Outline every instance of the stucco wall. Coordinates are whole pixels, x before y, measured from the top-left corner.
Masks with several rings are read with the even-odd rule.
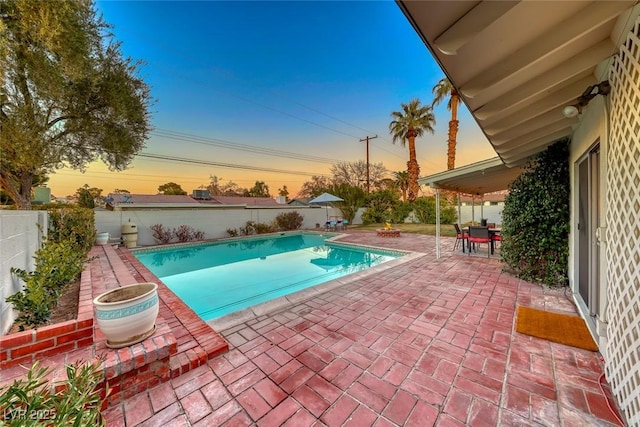
[[[184,223],[205,233],[205,239],[211,239],[229,237],[226,229],[238,229],[243,226],[249,221],[264,223],[270,223],[282,212],[296,211],[304,217],[302,228],[307,229],[314,229],[317,223],[323,228],[327,215],[327,208],[288,207],[278,208],[253,208],[247,209],[239,207],[237,208],[185,209],[129,210],[115,211],[97,210],[95,216],[96,228],[98,232],[109,232],[112,239],[119,239],[121,235],[121,225],[129,223],[136,224],[138,233],[138,246],[146,246],[155,244],[150,227],[155,224],[161,224],[166,228],[176,228]],[[336,208],[328,208],[328,216],[341,216],[341,212]]]
[[[31,271],[34,265],[33,257],[41,242],[41,236],[38,227],[38,223],[43,230],[47,230],[47,213],[43,211],[0,211],[0,334],[5,334],[10,327],[15,317],[12,306],[4,301],[7,297],[21,290],[21,282],[10,273],[12,267]]]

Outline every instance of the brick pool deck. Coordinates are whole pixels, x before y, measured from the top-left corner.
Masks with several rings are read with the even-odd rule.
[[[393,239],[377,237],[375,232],[350,231],[341,241],[422,252],[424,256],[358,279],[298,303],[218,332],[228,341],[230,351],[162,384],[103,411],[108,426],[323,426],[391,426],[396,425],[431,426],[545,426],[620,425],[608,407],[616,407],[605,379],[600,353],[568,347],[514,332],[515,307],[522,305],[575,314],[575,307],[562,291],[544,289],[502,272],[502,264],[494,257],[452,254],[454,238],[443,238],[442,259],[435,260],[435,237],[405,234]]]

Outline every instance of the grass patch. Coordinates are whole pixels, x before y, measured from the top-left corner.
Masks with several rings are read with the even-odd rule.
[[[403,223],[401,224],[392,224],[392,227],[398,229],[404,233],[409,233],[431,235],[436,235],[436,224],[423,224]],[[456,237],[456,232],[454,226],[449,224],[441,224],[441,236],[452,237]],[[367,225],[357,225],[349,226],[350,229],[367,230],[374,230],[384,228],[385,224],[371,224]]]

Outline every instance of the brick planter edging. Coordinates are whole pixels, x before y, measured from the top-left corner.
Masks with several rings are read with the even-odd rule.
[[[93,315],[91,281],[90,264],[88,263],[81,275],[79,294],[78,314],[76,319],[45,326],[31,330],[0,336],[0,369],[6,369],[21,364],[31,364],[37,360],[69,352],[89,346],[93,343]]]
[[[105,406],[113,405],[172,378],[171,358],[177,354],[177,341],[169,325],[162,317],[158,316],[155,333],[144,341],[121,349],[111,349],[106,347],[106,339],[102,333],[94,324],[92,267],[101,260],[96,258],[87,264],[81,275],[81,279],[77,319],[72,320],[0,337],[0,368],[3,372],[1,386],[25,375],[28,368],[37,360],[42,366],[52,369],[47,377],[52,391],[60,391],[66,387],[66,366],[81,361],[101,364],[103,379],[98,386],[104,395],[109,388],[110,393],[105,402]],[[97,254],[101,248],[93,248],[92,253]]]

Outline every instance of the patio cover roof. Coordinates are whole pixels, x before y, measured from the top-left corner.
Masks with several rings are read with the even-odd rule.
[[[563,115],[563,107],[577,103],[579,97],[591,86],[607,79],[610,60],[617,51],[622,35],[627,33],[640,10],[637,0],[607,1],[566,1],[562,0],[540,1],[483,1],[473,0],[445,1],[423,0],[419,1],[395,0],[405,15],[459,93],[462,102],[467,106],[498,155],[507,166],[518,166],[557,140],[572,135],[574,128],[579,121],[579,116],[568,118]]]
[[[521,174],[522,170],[520,167],[508,168],[499,157],[495,157],[451,170],[435,174],[418,179],[420,184],[442,189],[473,195],[480,195],[497,191],[507,189],[508,184]]]

